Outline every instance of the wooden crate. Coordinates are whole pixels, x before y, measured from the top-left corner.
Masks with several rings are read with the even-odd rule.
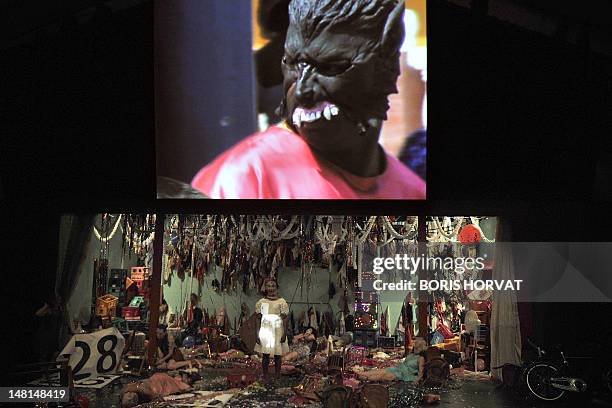
[[[97,298],[96,303],[96,315],[101,316],[116,316],[116,309],[118,301],[118,297],[108,294]]]

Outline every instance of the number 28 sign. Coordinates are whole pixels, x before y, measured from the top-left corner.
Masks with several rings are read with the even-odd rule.
[[[73,371],[73,377],[75,381],[83,380],[89,378],[95,378],[100,375],[114,373],[121,363],[120,360],[125,344],[125,339],[115,327],[88,334],[75,334],[61,352],[60,356],[69,355],[69,364]]]

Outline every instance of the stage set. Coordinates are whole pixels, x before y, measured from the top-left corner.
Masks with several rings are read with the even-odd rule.
[[[261,406],[337,406],[348,399],[369,407],[414,406],[444,402],[460,404],[469,398],[461,393],[475,394],[470,387],[493,387],[502,376],[502,364],[521,362],[514,351],[521,346],[516,302],[508,301],[509,292],[497,292],[483,288],[469,289],[440,285],[443,281],[511,278],[504,267],[494,265],[504,254],[494,248],[500,228],[497,217],[463,216],[446,217],[386,216],[159,215],[101,214],[95,217],[63,215],[61,222],[60,252],[55,299],[46,300],[38,318],[48,341],[41,349],[40,361],[50,361],[39,378],[32,378],[31,384],[62,384],[70,387],[73,400],[83,406]],[[430,283],[426,288],[418,285],[423,279]]]

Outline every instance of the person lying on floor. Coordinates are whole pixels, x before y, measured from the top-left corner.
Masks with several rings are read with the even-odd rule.
[[[424,370],[426,358],[427,343],[421,338],[415,338],[413,348],[413,352],[406,357],[403,362],[397,366],[384,369],[377,369],[364,372],[358,372],[357,377],[363,381],[377,381],[381,382],[394,381],[412,382],[412,384],[417,385],[422,382],[424,375]],[[423,401],[427,404],[433,404],[440,401],[440,395],[428,393],[423,395]]]
[[[282,362],[292,362],[303,359],[307,358],[313,351],[313,347],[316,347],[316,331],[312,327],[308,327],[304,333],[295,335],[293,338],[293,342],[290,347],[290,352],[282,356]]]
[[[407,355],[403,362],[396,366],[383,369],[378,369],[362,372],[358,372],[357,375],[360,380],[371,381],[395,381],[397,380],[417,384],[422,381],[424,372],[425,362],[425,357],[424,353],[428,347],[423,338],[415,338],[412,354]]]
[[[178,370],[182,368],[193,368],[194,365],[200,367],[202,366],[196,359],[186,360],[179,348],[176,347],[174,337],[168,333],[165,325],[160,325],[157,330],[158,358],[156,364],[156,368],[164,370]]]
[[[160,399],[169,395],[185,392],[191,389],[189,376],[185,375],[173,377],[164,373],[155,373],[150,378],[134,383],[127,384],[123,390],[121,397],[121,408],[130,408],[143,403]]]

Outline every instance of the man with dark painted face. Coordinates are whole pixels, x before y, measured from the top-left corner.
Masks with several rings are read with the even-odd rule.
[[[388,94],[397,92],[396,83],[399,72],[399,51],[403,38],[403,21],[404,3],[393,0],[292,0],[289,6],[289,23],[282,66],[285,96],[279,109],[284,121],[244,140],[224,153],[199,172],[192,182],[192,186],[213,198],[283,198],[344,199],[425,199],[425,182],[395,158],[385,152],[378,142],[383,120],[389,107]]]

